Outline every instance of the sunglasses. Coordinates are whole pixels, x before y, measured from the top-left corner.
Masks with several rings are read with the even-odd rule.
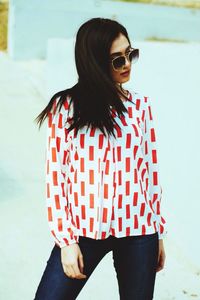
[[[115,71],[119,71],[123,69],[123,68],[126,63],[126,58],[131,62],[137,62],[137,61],[139,57],[139,49],[134,48],[130,48],[130,49],[125,55],[121,55],[116,57],[112,59],[111,60],[112,66]]]

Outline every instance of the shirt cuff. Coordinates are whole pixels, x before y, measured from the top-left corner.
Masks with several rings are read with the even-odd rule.
[[[56,240],[55,241],[56,245],[61,248],[65,247],[72,244],[79,243],[79,237],[78,235],[74,235],[73,238],[67,239],[63,239],[63,240],[59,242]]]
[[[158,239],[160,240],[161,239],[165,239],[167,235],[167,233],[169,232],[165,231],[162,233],[158,232]]]

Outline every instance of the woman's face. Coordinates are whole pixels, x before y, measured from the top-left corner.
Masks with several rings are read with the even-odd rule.
[[[125,55],[128,51],[131,46],[126,38],[121,32],[120,35],[114,40],[110,49],[110,57],[111,59],[120,55]],[[126,58],[126,63],[120,71],[117,71],[113,69],[111,61],[110,63],[110,67],[111,75],[113,79],[116,83],[121,84],[128,81],[130,79],[131,63]],[[128,74],[123,75],[122,73],[127,72],[128,70]]]

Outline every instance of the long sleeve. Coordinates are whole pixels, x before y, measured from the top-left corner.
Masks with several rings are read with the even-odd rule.
[[[142,145],[145,162],[147,168],[149,181],[148,186],[149,193],[151,200],[151,204],[155,214],[156,214],[157,224],[159,239],[163,239],[167,233],[166,221],[161,214],[161,209],[162,187],[160,181],[159,170],[158,159],[157,161],[156,137],[153,119],[152,113],[151,100],[149,97],[144,97],[144,101],[143,120],[143,138]]]
[[[48,114],[47,134],[46,157],[46,195],[47,217],[49,227],[55,243],[61,248],[67,245],[78,242],[78,237],[75,225],[69,208],[67,194],[67,178],[66,173],[68,169],[67,167],[69,152],[69,148],[67,147],[68,141],[68,132],[65,127],[64,123],[68,108],[68,104],[63,105],[60,112],[58,110],[55,112],[58,99],[57,97],[53,105],[53,111]]]

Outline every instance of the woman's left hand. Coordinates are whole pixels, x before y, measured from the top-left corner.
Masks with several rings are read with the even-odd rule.
[[[159,245],[158,262],[156,272],[158,272],[164,268],[165,259],[166,257],[164,247],[163,240],[161,239],[159,239]]]

